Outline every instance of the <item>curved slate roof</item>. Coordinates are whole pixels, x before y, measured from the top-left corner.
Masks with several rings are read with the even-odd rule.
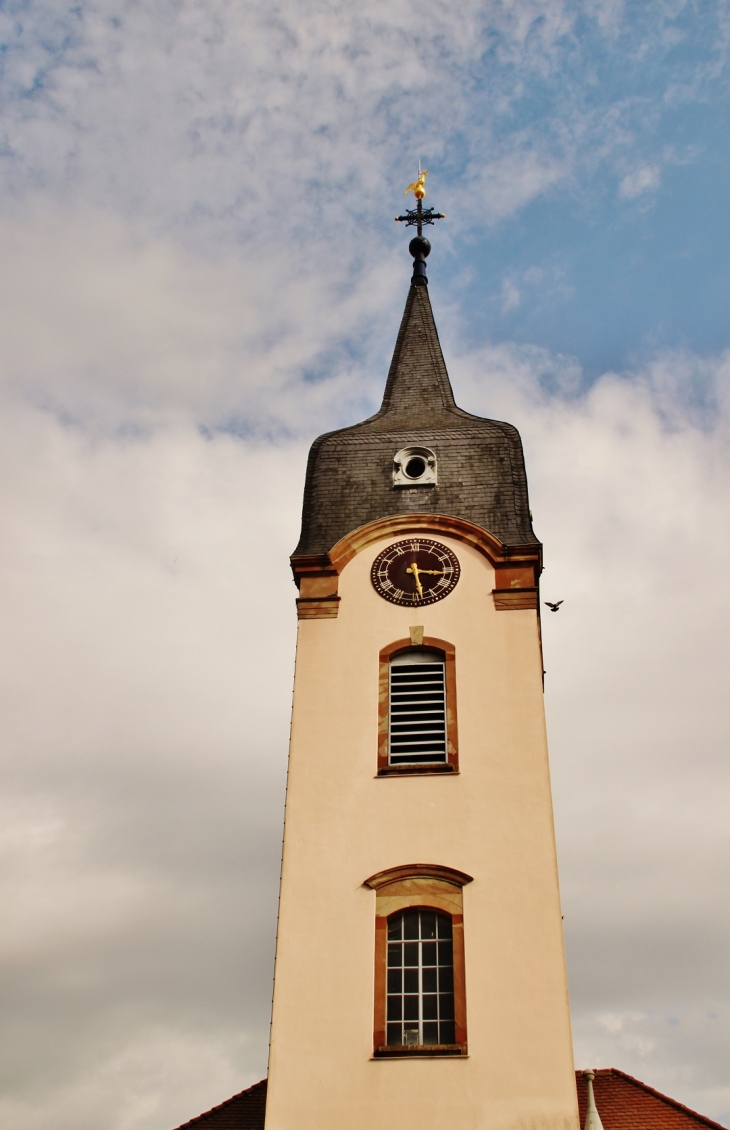
[[[400,514],[431,513],[463,518],[493,533],[506,547],[540,546],[531,526],[523,451],[519,434],[512,425],[471,415],[456,406],[438,337],[426,286],[410,286],[380,411],[362,423],[320,436],[312,446],[307,467],[301,537],[292,558],[326,554],[343,536],[374,520]],[[393,487],[393,457],[402,447],[418,445],[433,449],[438,459],[438,485],[431,487]]]

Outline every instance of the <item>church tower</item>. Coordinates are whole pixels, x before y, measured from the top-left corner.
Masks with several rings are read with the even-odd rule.
[[[265,1130],[577,1130],[578,1123],[543,702],[538,590],[542,548],[532,530],[521,438],[510,424],[475,417],[456,406],[434,323],[424,266],[430,247],[421,228],[440,216],[422,206],[423,177],[416,184],[417,207],[401,218],[419,229],[410,246],[415,268],[380,410],[361,424],[324,435],[313,444],[307,469],[301,538],[292,558],[299,620]]]

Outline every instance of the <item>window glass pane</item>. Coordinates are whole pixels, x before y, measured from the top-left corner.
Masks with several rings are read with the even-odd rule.
[[[419,998],[417,995],[409,996],[403,996],[404,1006],[404,1020],[419,1020]]]
[[[433,992],[437,992],[437,969],[435,968],[424,968],[422,971],[422,989],[424,993]]]
[[[430,1022],[423,1025],[423,1041],[424,1045],[435,1045],[439,1043],[439,1024]]]
[[[441,994],[439,998],[440,1004],[440,1018],[443,1020],[453,1021],[454,1017],[453,1000],[453,994]]]
[[[400,967],[402,963],[401,959],[402,955],[402,947],[399,945],[388,944],[388,966],[393,967],[395,966]]]
[[[402,935],[402,915],[397,915],[392,917],[388,921],[388,939],[399,939]]]
[[[434,994],[425,994],[422,999],[422,1016],[423,1020],[434,1020],[438,1019],[438,997]]]
[[[387,1046],[398,1046],[402,1044],[402,1027],[401,1023],[395,1024],[388,1023],[387,1028]]]
[[[435,966],[437,963],[436,953],[437,949],[437,944],[434,942],[424,942],[422,946],[422,961],[423,965]]]
[[[403,943],[403,964],[406,966],[419,966],[419,942],[414,942],[412,943]]]
[[[402,991],[402,974],[400,969],[394,969],[388,969],[387,984],[388,993],[396,993],[400,994]]]
[[[439,942],[439,958],[438,965],[453,967],[452,943],[450,942]]]
[[[404,972],[404,982],[403,991],[407,993],[418,993],[420,988],[419,983],[419,972],[418,968],[407,968]]]
[[[436,938],[436,913],[421,912],[421,938],[428,939]]]
[[[438,972],[439,989],[442,993],[453,992],[453,967],[445,967],[441,966]]]
[[[439,1042],[442,1044],[455,1044],[455,1027],[453,1022],[449,1023],[441,1022],[439,1026],[440,1030],[440,1037]]]
[[[402,916],[404,931],[404,937],[407,939],[417,939],[419,936],[419,912],[405,912]]]
[[[398,996],[389,996],[387,1002],[387,1017],[388,1021],[400,1020],[402,1016],[402,998],[399,994]]]

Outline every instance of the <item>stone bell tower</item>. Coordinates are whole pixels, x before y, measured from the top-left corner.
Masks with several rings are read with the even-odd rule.
[[[422,206],[423,176],[415,185],[418,206],[401,218],[419,229],[410,247],[415,266],[381,408],[363,423],[322,436],[313,444],[307,469],[301,538],[292,557],[299,621],[265,1130],[519,1130],[577,1130],[578,1123],[544,715],[538,596],[542,551],[531,525],[520,435],[511,425],[474,416],[456,407],[427,293],[423,226],[439,216]]]

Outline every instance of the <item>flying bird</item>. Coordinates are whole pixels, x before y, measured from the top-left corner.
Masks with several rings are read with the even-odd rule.
[[[560,606],[563,602],[563,600],[559,600],[561,601],[553,602],[545,601],[544,603],[549,607],[552,612],[557,612]]]
[[[405,192],[406,195],[412,191],[417,200],[422,200],[426,194],[425,183],[425,179],[428,174],[428,169],[421,171],[419,167],[419,175],[416,181],[409,185]]]

